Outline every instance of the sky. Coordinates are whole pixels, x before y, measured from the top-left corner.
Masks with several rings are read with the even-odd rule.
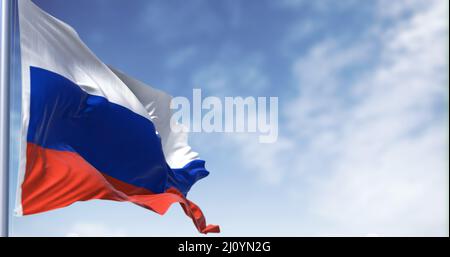
[[[276,143],[260,144],[255,133],[190,133],[190,144],[206,162],[211,175],[195,185],[188,196],[204,210],[208,223],[219,224],[222,231],[219,236],[449,236],[448,83],[448,1],[428,0],[369,1],[243,0],[76,0],[33,0],[42,9],[72,26],[91,50],[105,63],[113,66],[142,81],[176,96],[192,97],[192,88],[201,88],[205,96],[279,97],[279,135]],[[178,205],[174,205],[165,216],[161,216],[129,203],[95,200],[73,204],[65,208],[31,216],[11,218],[10,231],[12,236],[201,236]],[[12,113],[13,125],[12,138],[17,137],[18,110]],[[10,203],[14,202],[16,176],[13,172]],[[13,89],[16,98],[11,101],[18,107],[17,89]],[[13,140],[12,151],[17,150],[17,141]]]

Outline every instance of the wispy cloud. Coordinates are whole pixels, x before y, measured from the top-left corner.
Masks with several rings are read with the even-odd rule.
[[[167,58],[166,65],[169,69],[174,69],[181,68],[182,66],[186,66],[185,67],[189,65],[188,62],[189,61],[198,53],[198,49],[194,46],[187,46],[173,53]]]
[[[287,110],[295,127],[304,132],[297,134],[307,146],[298,152],[299,166],[304,166],[300,179],[312,179],[312,188],[309,211],[330,225],[323,232],[338,234],[356,234],[375,233],[383,235],[444,235],[448,233],[448,208],[445,204],[448,192],[448,172],[446,152],[448,141],[443,113],[447,106],[448,78],[443,71],[449,68],[445,57],[448,33],[448,25],[443,22],[448,16],[446,3],[442,1],[434,1],[425,9],[416,10],[410,18],[398,18],[390,28],[380,33],[381,40],[357,42],[355,46],[317,46],[306,58],[302,58],[293,66],[303,93],[293,103],[300,108]],[[374,67],[362,72],[356,81],[341,80],[345,75],[345,71],[359,62],[370,58],[364,50],[379,47],[381,59]]]
[[[264,181],[275,183],[289,191],[295,201],[297,195],[308,195],[301,204],[314,222],[315,232],[321,234],[362,235],[373,233],[380,235],[448,235],[448,229],[448,187],[447,128],[445,114],[448,110],[448,66],[447,57],[448,24],[444,23],[448,16],[448,4],[444,1],[430,1],[425,8],[418,2],[419,8],[408,4],[400,5],[396,11],[386,10],[385,5],[380,5],[375,14],[376,19],[363,35],[354,35],[352,44],[335,38],[327,38],[314,45],[307,53],[296,58],[292,65],[293,78],[298,87],[294,96],[281,114],[289,124],[288,131],[280,137],[280,144],[266,148],[255,145],[249,140],[238,139],[227,142],[237,144],[244,162],[261,175]],[[251,156],[260,156],[259,161],[252,162]]]
[[[264,73],[265,60],[263,55],[258,53],[245,53],[234,45],[224,44],[218,51],[214,58],[192,74],[191,83],[194,87],[200,87],[216,95],[222,95],[231,96],[237,93],[243,96],[250,95],[254,95],[262,92],[269,87],[269,81],[267,77]]]
[[[115,230],[115,229],[108,226],[102,224],[86,223],[75,223],[69,230],[69,232],[65,235],[68,237],[122,237],[127,235],[121,231]]]
[[[147,5],[140,14],[140,24],[142,31],[151,32],[154,40],[162,44],[181,43],[179,40],[194,39],[198,37],[204,38],[208,35],[213,34],[218,27],[223,26],[217,14],[210,6],[202,1],[196,0],[187,2],[183,1],[163,1],[157,0],[155,1],[149,1]]]

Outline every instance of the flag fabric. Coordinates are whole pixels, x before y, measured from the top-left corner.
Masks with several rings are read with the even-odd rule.
[[[173,132],[170,127],[182,125],[170,123],[171,111],[169,107],[171,97],[162,91],[150,87],[102,63],[87,47],[71,27],[46,13],[29,0],[22,0],[18,2],[20,34],[22,89],[22,118],[21,147],[16,208],[16,215],[28,215],[47,211],[67,206],[75,202],[97,199],[131,202],[163,215],[173,203],[180,203],[184,211],[193,221],[197,229],[202,233],[219,232],[219,226],[207,225],[201,209],[185,197],[195,182],[208,175],[205,164],[188,145],[186,132]]]

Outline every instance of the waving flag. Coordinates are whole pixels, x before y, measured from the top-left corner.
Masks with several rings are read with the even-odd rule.
[[[18,192],[16,210],[17,215],[29,215],[67,206],[77,201],[100,199],[120,201],[129,201],[163,215],[172,203],[179,202],[201,233],[219,232],[219,226],[206,224],[204,216],[198,206],[185,198],[194,182],[208,175],[204,161],[198,159],[198,154],[192,151],[187,142],[186,133],[172,131],[170,121],[171,113],[169,107],[171,97],[103,64],[86,46],[71,27],[44,12],[28,0],[21,0],[19,4],[20,37],[22,73],[22,134]]]

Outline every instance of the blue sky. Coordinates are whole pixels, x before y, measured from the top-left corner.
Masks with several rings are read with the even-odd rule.
[[[279,96],[279,140],[273,144],[260,144],[254,134],[192,133],[190,143],[206,162],[211,175],[197,184],[190,193],[190,199],[202,207],[209,222],[221,225],[223,236],[350,235],[448,235],[448,1],[386,1],[314,1],[292,0],[271,1],[241,0],[133,0],[80,0],[74,1],[34,0],[42,9],[71,25],[90,48],[104,62],[172,95],[191,97],[193,88],[202,88],[205,95],[218,96]],[[118,235],[137,236],[182,235],[195,236],[199,235],[179,206],[175,206],[163,217],[131,204],[96,200],[78,203],[66,208],[28,217],[12,217],[11,232],[15,236]]]

